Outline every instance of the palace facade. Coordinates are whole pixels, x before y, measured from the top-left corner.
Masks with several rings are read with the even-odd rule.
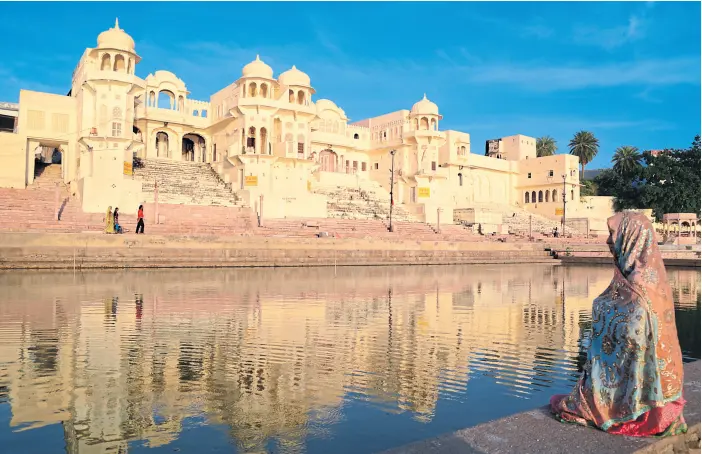
[[[7,105],[0,140],[0,186],[25,188],[33,183],[35,162],[48,149],[60,152],[61,176],[81,202],[84,212],[103,212],[107,206],[134,207],[152,197],[133,175],[132,160],[208,163],[244,204],[266,203],[266,217],[326,217],[329,195],[319,188],[355,188],[371,192],[388,201],[392,174],[394,205],[420,221],[433,222],[439,214],[442,222],[453,222],[455,210],[483,207],[517,207],[553,219],[560,219],[565,199],[569,216],[588,216],[588,207],[580,200],[578,158],[566,154],[537,158],[535,138],[518,134],[494,140],[472,151],[470,133],[441,129],[443,118],[437,105],[424,96],[408,108],[352,122],[341,107],[326,99],[317,99],[309,76],[294,66],[278,75],[258,56],[243,68],[240,78],[204,100],[191,99],[185,82],[169,71],[157,71],[143,79],[135,74],[140,61],[133,40],[118,24],[98,36],[96,47],[85,50],[73,74],[71,88],[67,96],[22,90],[18,105]]]

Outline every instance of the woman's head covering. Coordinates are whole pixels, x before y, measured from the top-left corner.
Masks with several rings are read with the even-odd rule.
[[[110,205],[107,210],[107,213],[110,214],[112,213],[112,208]]]
[[[657,244],[655,231],[651,222],[645,215],[632,211],[623,211],[608,219],[607,223],[612,235],[615,265],[619,274],[631,284],[634,290],[642,296],[653,293],[672,301],[672,294],[660,250]]]

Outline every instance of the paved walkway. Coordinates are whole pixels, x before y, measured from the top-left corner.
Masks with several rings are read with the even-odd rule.
[[[549,453],[558,454],[586,453],[590,454],[609,453],[621,454],[638,452],[653,453],[700,453],[700,375],[701,361],[685,364],[685,375],[684,394],[687,401],[685,415],[689,428],[688,434],[664,439],[637,438],[609,435],[598,430],[560,423],[555,420],[546,406],[538,409],[423,441],[387,451],[383,454],[537,454]]]

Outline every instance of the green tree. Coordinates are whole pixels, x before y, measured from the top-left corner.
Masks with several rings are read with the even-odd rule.
[[[591,180],[586,180],[581,182],[582,186],[581,185],[580,193],[581,197],[594,196],[598,195],[598,190],[597,186],[595,182]]]
[[[537,139],[536,144],[537,157],[551,156],[555,154],[557,150],[556,140],[549,136],[544,136]]]
[[[652,208],[656,217],[660,219],[665,213],[693,213],[700,214],[701,189],[700,167],[702,163],[700,149],[700,137],[696,136],[690,148],[679,150],[666,150],[655,156],[650,153],[643,153],[643,165],[638,166],[625,173],[620,173],[612,169],[605,170],[594,179],[598,195],[614,197],[614,210],[645,208]]]
[[[695,213],[700,215],[701,189],[700,167],[702,163],[700,149],[700,139],[698,134],[694,140],[691,147],[687,149],[666,150],[654,157],[651,153],[644,154],[645,167],[642,172],[645,183],[642,189],[642,199],[644,204],[653,209],[656,217],[660,219],[665,213]]]
[[[614,171],[621,175],[629,175],[640,170],[643,157],[637,148],[632,146],[620,146],[615,151],[612,161]]]
[[[591,162],[597,154],[599,150],[599,141],[594,135],[594,134],[588,131],[579,131],[574,136],[569,145],[571,155],[578,156],[581,167],[581,182],[584,178],[584,174],[585,166]]]

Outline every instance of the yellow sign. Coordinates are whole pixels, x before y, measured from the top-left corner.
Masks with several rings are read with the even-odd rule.
[[[308,179],[307,184],[307,190],[311,192],[312,186],[311,180],[310,182]]]
[[[245,176],[245,186],[257,186],[258,184],[258,177],[256,176]]]
[[[124,162],[123,170],[123,174],[126,175],[132,175],[133,172],[132,167],[132,162]]]
[[[555,211],[555,215],[558,216],[563,216],[564,212],[563,208],[556,208]]]
[[[418,190],[418,197],[423,198],[429,198],[430,196],[430,188],[428,187],[419,187]]]

